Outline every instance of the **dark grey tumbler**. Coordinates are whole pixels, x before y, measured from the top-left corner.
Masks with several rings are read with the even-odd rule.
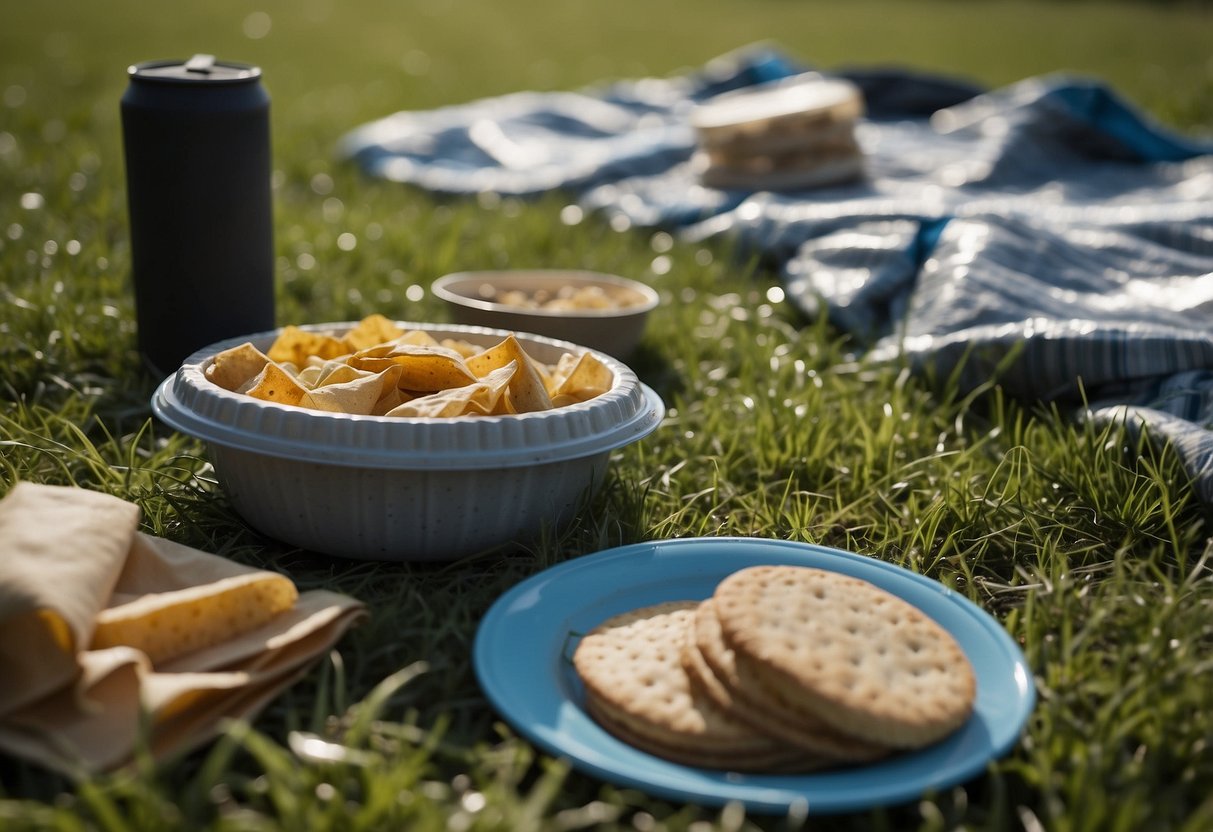
[[[274,327],[274,281],[269,104],[259,68],[198,55],[187,61],[153,61],[129,67],[129,84],[121,104],[139,350],[150,369],[161,377],[172,373],[193,351],[222,339],[268,330]]]

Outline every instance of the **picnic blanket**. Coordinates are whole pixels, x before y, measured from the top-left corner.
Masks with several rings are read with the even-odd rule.
[[[963,80],[898,69],[858,69],[829,73],[859,85],[867,112],[855,131],[869,168],[863,181],[831,188],[779,193],[702,188],[689,161],[697,140],[686,116],[695,105],[714,95],[784,78],[812,69],[773,45],[738,50],[681,75],[614,82],[575,92],[523,92],[426,111],[397,113],[350,131],[338,149],[372,175],[447,194],[535,195],[557,189],[621,227],[660,228],[694,241],[730,234],[745,254],[759,253],[783,279],[787,297],[809,316],[827,314],[833,323],[858,337],[874,359],[905,357],[913,367],[957,375],[968,389],[994,377],[1014,396],[1061,403],[1096,421],[1116,420],[1173,444],[1203,501],[1213,501],[1213,144],[1164,129],[1098,80],[1051,74],[987,91]]]

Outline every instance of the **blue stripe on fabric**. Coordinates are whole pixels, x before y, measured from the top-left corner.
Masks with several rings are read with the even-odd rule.
[[[616,82],[576,92],[519,93],[423,112],[399,113],[357,128],[343,138],[339,151],[372,174],[448,194],[536,195],[555,190],[630,227],[669,229],[692,241],[729,236],[743,253],[758,254],[782,276],[788,300],[809,316],[824,308],[834,323],[870,345],[871,358],[900,357],[977,386],[1001,370],[1000,383],[1013,395],[1081,404],[1084,389],[1097,404],[1092,418],[1129,417],[1172,443],[1205,499],[1213,503],[1213,210],[1213,144],[1182,136],[1151,121],[1100,81],[1049,75],[986,91],[968,81],[895,68],[852,68],[840,73],[861,87],[868,115],[855,127],[868,172],[860,181],[816,190],[771,193],[703,188],[690,160],[697,144],[686,114],[705,97],[799,74],[811,67],[769,44],[724,55],[683,76]]]
[[[1213,152],[1213,145],[1174,134],[1155,124],[1148,123],[1146,119],[1119,96],[1102,84],[1094,83],[1074,83],[1051,91],[1050,96],[1074,115],[1086,121],[1099,131],[1115,138],[1137,154],[1141,161],[1181,161]]]

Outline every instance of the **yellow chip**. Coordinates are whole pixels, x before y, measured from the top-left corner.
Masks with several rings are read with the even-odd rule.
[[[395,340],[395,343],[419,346],[436,346],[440,344],[434,337],[424,330],[410,330],[405,332]]]
[[[512,333],[498,344],[478,354],[467,359],[467,367],[478,376],[482,376],[513,361],[518,367],[510,381],[507,395],[511,412],[522,413],[552,409],[552,403],[541,375],[535,364]]]
[[[284,327],[267,354],[270,360],[277,362],[290,362],[300,366],[306,366],[309,356],[315,356],[325,360],[339,357],[350,352],[349,348],[344,341],[326,333],[309,332],[294,326]]]
[[[323,371],[323,365],[312,365],[305,368],[294,375],[296,379],[301,385],[310,389],[316,387]]]
[[[292,373],[301,384],[309,388],[313,388],[329,382],[330,378],[335,374],[343,374],[336,379],[337,382],[352,380],[360,371],[356,370],[341,360],[322,360],[318,358],[309,359],[309,364],[297,373]],[[290,364],[279,364],[285,369],[290,370]],[[346,371],[356,375],[343,375]]]
[[[225,389],[236,392],[260,372],[270,362],[270,358],[264,354],[250,343],[248,342],[216,354],[204,374],[207,379]]]
[[[387,415],[390,411],[411,400],[413,397],[405,393],[394,385],[389,386],[385,385],[385,389],[380,398],[375,404],[371,411],[372,415],[380,416]]]
[[[441,345],[458,353],[466,359],[480,352],[483,348],[464,340],[447,338],[439,342]]]
[[[397,366],[392,359],[380,357],[359,355],[354,355],[347,359],[348,365],[357,370],[367,372],[378,374]]]
[[[461,356],[438,345],[420,346],[396,343],[384,357],[401,368],[397,386],[407,390],[431,392],[462,386],[476,381],[477,377],[470,372]],[[363,369],[372,369],[362,366],[351,359],[351,365]]]
[[[349,347],[348,351],[352,352],[392,341],[402,336],[406,333],[389,319],[380,314],[372,314],[362,319],[355,327],[345,334],[344,340]]]
[[[383,391],[384,375],[366,373],[349,381],[325,384],[305,393],[300,403],[301,406],[332,412],[367,415],[371,414]]]
[[[515,338],[511,334],[506,339],[491,347],[485,348],[473,355],[466,358],[466,366],[477,377],[481,377],[513,361],[517,361],[520,353],[524,356],[529,364],[529,356],[525,356],[525,352]]]
[[[577,402],[585,401],[608,391],[614,380],[614,374],[608,367],[590,353],[586,352],[582,354],[564,378],[554,376],[553,380],[557,382],[553,393],[553,400],[559,398],[563,401],[571,400]],[[567,353],[562,359],[561,363],[571,356]]]
[[[397,347],[397,343],[388,343],[360,350],[346,358],[344,362],[353,368],[363,371],[381,373],[395,366],[395,362],[389,357]]]
[[[357,369],[347,364],[339,362],[329,362],[323,367],[315,385],[317,387],[339,384],[349,383],[365,377],[377,375],[371,372]]]
[[[438,418],[471,415],[486,415],[495,411],[516,371],[516,366],[512,363],[486,375],[482,380],[461,387],[448,389],[413,399],[389,411],[386,415],[395,416]]]
[[[241,391],[252,397],[281,404],[299,406],[308,390],[300,384],[288,373],[276,364],[271,362],[265,365],[262,371],[251,382],[247,390]]]
[[[294,606],[298,596],[296,586],[284,576],[265,572],[255,572],[224,579],[212,584],[144,595],[129,603],[103,610],[98,614],[90,648],[96,650],[122,645],[143,651],[153,663],[161,663],[197,650],[216,645],[255,629]]]

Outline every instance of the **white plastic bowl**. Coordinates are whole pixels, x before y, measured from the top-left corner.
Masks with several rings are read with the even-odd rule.
[[[626,358],[637,346],[644,332],[648,315],[660,303],[657,292],[644,283],[613,275],[588,271],[550,269],[473,271],[446,275],[433,282],[431,289],[434,295],[447,303],[455,323],[501,328],[571,341],[619,358]],[[513,289],[529,294],[542,291],[554,296],[562,289],[601,289],[610,297],[627,302],[617,308],[560,310],[523,308],[490,299]],[[483,293],[487,286],[491,293],[488,299]]]
[[[270,403],[224,389],[205,379],[204,372],[216,353],[247,341],[267,351],[278,331],[227,340],[198,351],[156,389],[151,405],[157,417],[175,429],[205,441],[218,478],[237,511],[260,532],[301,548],[356,559],[403,561],[453,559],[514,540],[522,540],[570,520],[577,506],[603,483],[610,452],[650,434],[664,417],[664,404],[626,365],[604,354],[595,354],[615,374],[612,388],[587,402],[542,412],[517,415],[431,419],[337,414]],[[452,337],[487,346],[499,343],[509,332],[470,326],[401,323],[402,328],[429,330],[436,338]],[[571,342],[518,334],[529,355],[542,362],[554,363],[562,353],[585,350]],[[354,324],[336,323],[303,328],[340,333]]]

